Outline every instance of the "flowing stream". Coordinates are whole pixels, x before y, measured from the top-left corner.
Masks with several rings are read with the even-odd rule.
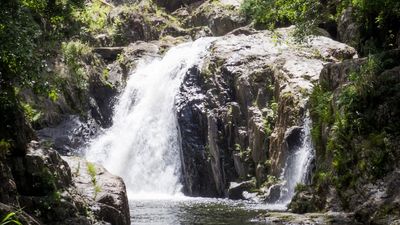
[[[125,89],[119,98],[114,110],[113,125],[102,134],[91,142],[86,151],[86,157],[89,161],[93,161],[103,164],[111,173],[121,176],[125,181],[130,201],[132,224],[174,225],[185,224],[225,224],[236,225],[257,224],[252,220],[259,212],[276,206],[242,201],[235,201],[219,199],[193,198],[186,197],[181,193],[182,185],[180,181],[181,173],[180,144],[177,120],[174,107],[175,99],[185,75],[191,67],[200,65],[208,50],[213,38],[203,38],[196,41],[179,45],[170,49],[162,59],[155,59],[150,62],[139,64],[136,70],[130,76]],[[288,159],[283,177],[287,181],[282,190],[282,195],[276,205],[287,204],[292,197],[296,183],[305,181],[303,176],[310,160],[309,120],[306,120],[303,135],[302,146]]]

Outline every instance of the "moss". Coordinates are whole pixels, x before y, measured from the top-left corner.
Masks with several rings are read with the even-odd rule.
[[[0,142],[0,159],[2,159],[6,157],[10,152],[12,146],[11,142],[4,139],[1,139]]]

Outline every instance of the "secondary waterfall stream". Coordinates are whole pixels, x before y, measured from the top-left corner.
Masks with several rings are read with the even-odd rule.
[[[281,177],[281,179],[284,182],[281,188],[280,195],[279,199],[272,206],[272,208],[281,209],[286,209],[287,204],[289,204],[293,197],[295,193],[295,189],[298,184],[303,184],[308,183],[310,170],[311,165],[314,158],[314,151],[312,142],[311,137],[311,120],[309,117],[308,112],[303,121],[303,127],[301,128],[300,143],[298,146],[294,146],[294,149],[290,149],[290,154],[287,158]]]
[[[188,69],[200,63],[210,43],[213,38],[204,38],[190,43],[182,44],[169,50],[162,59],[156,59],[149,63],[140,64],[135,72],[131,74],[125,89],[121,95],[115,109],[113,120],[113,126],[92,142],[86,153],[88,159],[102,164],[111,172],[124,178],[128,193],[133,198],[162,198],[181,194],[182,186],[180,182],[181,167],[180,154],[180,146],[178,138],[178,127],[174,109],[174,101],[185,74],[187,73]]]

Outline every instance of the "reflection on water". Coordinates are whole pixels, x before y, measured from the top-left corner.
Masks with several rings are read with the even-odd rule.
[[[234,201],[222,199],[188,198],[184,199],[172,200],[134,200],[130,202],[131,216],[132,225],[258,225],[263,223],[258,223],[253,219],[266,210],[260,204],[256,204],[244,201]]]

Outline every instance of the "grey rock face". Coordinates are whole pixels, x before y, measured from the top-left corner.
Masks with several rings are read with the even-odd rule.
[[[175,13],[175,15],[182,18],[184,22],[185,27],[196,27],[207,26],[211,31],[214,36],[222,36],[235,29],[243,26],[247,24],[247,22],[244,17],[242,17],[239,11],[239,5],[234,1],[211,1],[209,0],[207,1],[195,3]]]
[[[312,90],[313,82],[317,80],[324,64],[329,62],[353,57],[356,53],[354,49],[322,36],[313,38],[305,45],[300,45],[290,42],[290,29],[279,29],[277,39],[269,31],[261,32],[251,31],[228,35],[214,41],[210,49],[210,53],[206,58],[200,74],[196,68],[189,72],[186,79],[181,88],[181,92],[177,102],[177,112],[182,140],[182,151],[185,187],[189,190],[195,180],[201,188],[195,192],[207,195],[224,196],[228,183],[237,179],[246,179],[250,177],[256,177],[258,186],[262,184],[268,175],[279,176],[288,152],[288,143],[296,143],[294,135],[285,135],[289,129],[301,125],[302,118],[305,114],[305,106],[307,102],[307,94]],[[200,179],[198,170],[208,174]],[[193,152],[202,157],[189,158]],[[212,175],[210,179],[210,166]]]
[[[338,25],[338,37],[340,41],[356,48],[358,48],[360,43],[358,43],[358,40],[360,40],[360,27],[357,23],[355,16],[353,14],[353,9],[350,7],[345,10],[344,10],[342,14],[339,18]]]
[[[163,36],[171,35],[172,36],[183,36],[187,34],[185,30],[180,27],[178,22],[171,19],[168,14],[162,13],[160,14],[156,6],[152,5],[152,2],[143,1],[143,3],[136,4],[131,7],[115,7],[110,13],[108,17],[108,23],[113,24],[117,23],[118,25],[115,29],[115,33],[113,36],[113,46],[124,46],[137,41],[148,41],[157,40]]]

